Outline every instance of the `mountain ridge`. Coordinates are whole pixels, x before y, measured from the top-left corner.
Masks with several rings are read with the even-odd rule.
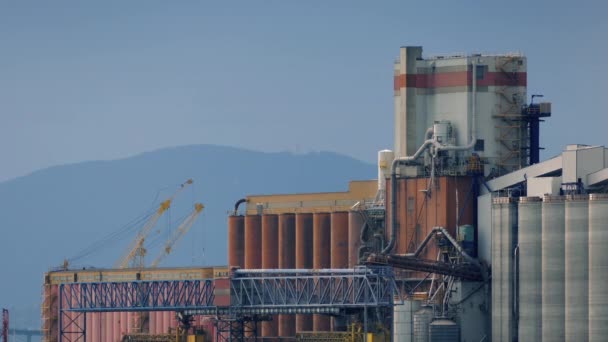
[[[179,217],[190,211],[193,202],[202,202],[206,208],[197,222],[175,251],[164,260],[166,266],[221,265],[226,263],[227,214],[233,207],[235,201],[250,194],[347,191],[349,180],[373,179],[376,171],[374,165],[332,152],[312,152],[301,154],[286,152],[263,152],[218,145],[187,145],[159,149],[116,160],[87,161],[49,167],[0,183],[0,223],[3,227],[0,248],[0,263],[5,281],[0,283],[0,306],[30,306],[39,304],[43,273],[97,241],[133,219],[138,214],[149,210],[174,191],[179,184],[192,177],[195,183],[176,198],[169,217],[160,219],[153,241],[162,242]],[[135,234],[120,239],[78,264],[100,268],[111,267]]]

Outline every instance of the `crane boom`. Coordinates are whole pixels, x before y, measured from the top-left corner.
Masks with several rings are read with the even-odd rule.
[[[115,268],[127,268],[131,262],[134,266],[143,267],[143,258],[146,252],[144,245],[145,240],[156,224],[159,218],[169,209],[174,198],[189,185],[193,183],[193,179],[188,179],[186,182],[182,183],[176,192],[166,200],[161,203],[156,211],[148,221],[143,226],[136,237],[131,243],[123,255],[115,264]]]
[[[177,242],[187,233],[194,223],[197,218],[200,214],[204,208],[204,205],[200,203],[196,203],[193,211],[180,225],[173,233],[169,239],[165,244],[163,251],[158,255],[152,263],[150,267],[157,267],[160,262],[168,255],[171,253],[172,249]]]

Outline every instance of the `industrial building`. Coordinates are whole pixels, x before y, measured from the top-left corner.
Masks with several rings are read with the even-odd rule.
[[[608,334],[601,320],[607,307],[608,290],[603,285],[608,261],[600,249],[608,243],[608,150],[598,146],[569,145],[559,156],[540,162],[540,122],[551,115],[551,104],[532,94],[528,103],[526,57],[518,53],[423,56],[421,47],[402,47],[394,66],[394,147],[378,152],[378,180],[350,180],[348,192],[252,195],[236,200],[228,221],[228,266],[210,269],[146,269],[59,271],[45,275],[44,325],[47,341],[65,340],[72,331],[91,340],[150,340],[178,331],[181,325],[196,338],[227,341],[262,338],[269,341],[284,339],[308,340],[479,341],[599,341]],[[178,300],[168,294],[185,293],[181,288],[200,295]],[[145,300],[134,295],[148,294]]]

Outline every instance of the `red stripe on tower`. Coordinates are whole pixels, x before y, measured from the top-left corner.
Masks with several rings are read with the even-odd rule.
[[[404,88],[432,88],[451,87],[472,86],[472,75],[471,71],[463,71],[461,72],[451,72],[431,74],[402,74],[394,77],[394,90],[398,90]],[[477,86],[527,86],[527,72],[506,73],[500,72],[486,72],[483,78],[477,80]]]

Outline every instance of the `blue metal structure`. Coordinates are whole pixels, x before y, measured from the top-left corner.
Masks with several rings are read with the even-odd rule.
[[[68,283],[60,285],[60,340],[76,341],[84,337],[86,326],[77,326],[77,331],[66,331],[66,327],[74,328],[74,324],[66,324],[67,311],[85,314],[89,312],[147,311],[172,311],[181,312],[186,315],[208,315],[223,316],[231,320],[258,315],[285,314],[326,314],[337,315],[346,313],[361,312],[376,308],[391,308],[398,293],[391,267],[380,266],[378,267],[361,267],[353,269],[333,269],[311,270],[305,269],[261,270],[237,270],[232,273],[230,279],[230,306],[219,306],[214,304],[215,279],[197,280],[182,280]]]
[[[206,280],[184,280],[150,281],[110,282],[74,283],[60,285],[60,296],[63,310],[78,312],[108,312],[131,311],[179,311],[197,308],[213,308],[213,296],[214,282],[211,278]]]
[[[335,313],[335,309],[352,309],[367,306],[380,307],[393,305],[395,287],[392,268],[372,268],[362,267],[357,269],[335,270],[247,270],[237,271],[231,282],[232,307],[248,311],[265,310],[262,312],[283,313],[286,308],[288,314],[295,309],[301,309],[299,313]]]

